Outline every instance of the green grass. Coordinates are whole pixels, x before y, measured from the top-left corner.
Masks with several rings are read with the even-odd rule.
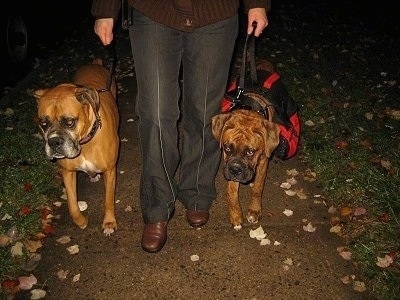
[[[4,116],[4,107],[0,116],[3,125],[8,119],[7,125],[12,125],[12,129],[1,126],[0,135],[0,220],[0,236],[11,238],[11,244],[6,247],[0,247],[0,281],[20,275],[28,254],[27,248],[23,248],[23,257],[12,256],[11,247],[18,241],[23,242],[30,239],[38,239],[37,234],[43,230],[42,217],[42,212],[49,204],[55,193],[60,193],[60,182],[56,180],[54,164],[46,160],[43,154],[43,142],[35,135],[38,131],[33,121],[35,106],[25,102],[14,107],[14,114],[10,116]]]

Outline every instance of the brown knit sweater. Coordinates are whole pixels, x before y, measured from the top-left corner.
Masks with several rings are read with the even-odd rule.
[[[155,21],[176,29],[189,32],[197,28],[210,24],[224,20],[231,17],[237,13],[240,4],[240,0],[123,0],[129,2],[129,4],[146,16]],[[96,18],[107,18],[111,17],[118,20],[121,4],[121,0],[93,0],[91,13]],[[267,12],[271,9],[271,0],[242,0],[246,10],[257,7],[266,8]]]

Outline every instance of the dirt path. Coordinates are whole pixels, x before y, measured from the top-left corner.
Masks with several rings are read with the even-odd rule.
[[[118,100],[121,116],[121,152],[118,168],[117,202],[116,207],[119,230],[110,237],[105,237],[101,231],[103,191],[103,182],[91,183],[84,173],[79,176],[79,199],[88,202],[89,226],[84,230],[78,229],[69,218],[65,201],[57,213],[60,219],[55,223],[56,233],[46,239],[41,253],[42,259],[34,274],[47,292],[46,299],[352,299],[365,299],[366,294],[354,291],[351,284],[342,284],[341,277],[356,274],[351,262],[345,260],[337,253],[337,247],[344,245],[343,241],[329,230],[331,226],[326,204],[318,188],[318,181],[311,182],[307,180],[307,168],[297,156],[289,161],[271,160],[264,196],[263,218],[257,226],[247,226],[237,232],[230,226],[225,201],[225,179],[220,171],[217,177],[218,196],[213,205],[209,223],[201,229],[193,229],[187,224],[182,205],[177,201],[175,214],[168,227],[169,233],[168,241],[162,251],[156,254],[150,254],[143,251],[140,246],[142,223],[139,205],[139,180],[141,168],[133,103],[135,94],[132,62],[129,58],[129,45],[126,36],[121,38],[118,49],[120,57],[128,57],[121,60],[117,69],[120,91]],[[250,237],[249,233],[260,226],[271,244],[261,246],[259,240]],[[280,185],[293,177],[298,182],[290,189],[302,191],[294,196],[288,196]],[[244,186],[240,191],[244,208],[248,200],[248,189]],[[66,250],[71,245],[79,245],[79,252],[72,255]],[[56,240],[66,235],[72,240],[64,244]],[[305,231],[303,227],[310,223],[313,232]],[[285,216],[285,209],[293,211],[293,216]],[[289,170],[297,170],[299,175],[288,175]],[[190,258],[195,254],[199,258],[196,262]],[[64,271],[66,279],[59,278]]]

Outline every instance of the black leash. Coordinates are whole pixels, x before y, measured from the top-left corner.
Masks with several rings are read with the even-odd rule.
[[[113,76],[115,75],[116,61],[116,57],[115,44],[114,39],[109,45],[105,46],[107,50],[108,54],[108,60],[107,67],[109,71],[109,79],[106,88],[100,89],[96,91],[98,92],[106,92],[111,91],[111,87],[113,82]]]

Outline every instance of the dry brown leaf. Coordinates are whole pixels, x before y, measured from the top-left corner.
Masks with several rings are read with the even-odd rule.
[[[357,207],[354,211],[354,215],[357,216],[363,215],[366,214],[367,210],[365,208],[361,207]]]
[[[337,216],[333,216],[335,217],[331,217],[331,221],[330,222],[332,226],[337,226],[335,225],[341,224],[341,221],[339,217]]]
[[[349,251],[343,251],[339,252],[339,255],[345,260],[351,260],[352,258],[352,253]]]
[[[349,284],[351,281],[351,277],[348,275],[345,276],[341,278],[340,278],[342,282],[342,283],[346,284]]]
[[[342,231],[342,226],[339,224],[336,225],[330,228],[330,232],[333,233],[339,234],[340,235]]]
[[[24,245],[27,250],[32,253],[38,251],[36,250],[42,247],[42,242],[39,240],[26,240],[25,242],[24,240]]]
[[[0,247],[4,247],[8,246],[11,242],[11,238],[8,236],[4,234],[1,234],[0,237]]]
[[[393,262],[393,258],[389,255],[386,254],[383,258],[379,257],[377,257],[377,260],[376,265],[382,268],[386,268],[390,266]]]
[[[62,281],[66,279],[70,271],[68,270],[64,270],[60,269],[62,270],[57,271],[57,273],[56,273],[58,278]]]
[[[364,282],[358,281],[354,281],[353,284],[353,288],[355,291],[362,292],[366,291],[366,287]]]
[[[349,216],[353,213],[353,209],[352,208],[348,206],[343,206],[345,207],[341,207],[340,210],[340,215],[344,217]]]

